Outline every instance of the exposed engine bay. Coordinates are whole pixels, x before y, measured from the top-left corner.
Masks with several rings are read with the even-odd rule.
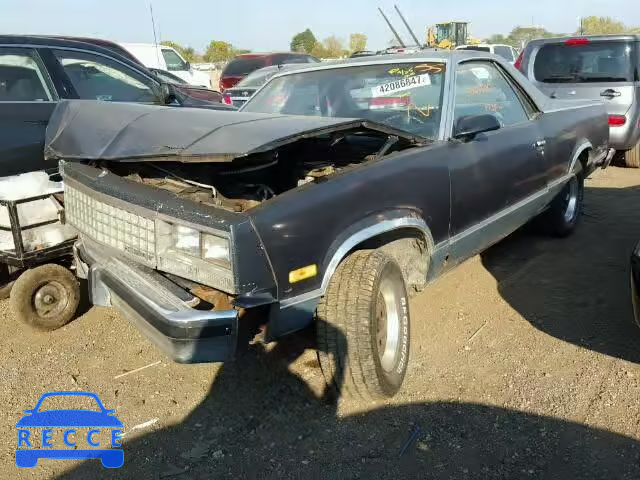
[[[335,133],[318,137],[304,138],[293,143],[267,152],[255,154],[226,163],[191,163],[146,161],[133,163],[99,162],[100,166],[130,180],[171,191],[178,196],[195,202],[219,207],[238,212],[247,210],[282,193],[308,183],[318,183],[347,168],[378,158],[407,146],[404,142],[399,142],[397,137],[385,135],[374,135],[369,132],[365,135],[357,133]]]

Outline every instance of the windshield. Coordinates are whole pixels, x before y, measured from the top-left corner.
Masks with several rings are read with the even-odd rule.
[[[535,57],[534,70],[535,77],[538,81],[550,83],[618,82],[633,81],[633,50],[631,42],[617,41],[598,41],[581,44],[571,44],[563,43],[543,45]]]
[[[256,88],[262,86],[269,79],[276,74],[280,72],[280,69],[276,68],[269,68],[264,71],[257,71],[249,75],[239,82],[236,86],[236,88]]]
[[[446,66],[442,63],[398,63],[337,68],[292,74],[273,79],[241,109],[250,112],[345,118],[361,118],[381,123],[432,139],[436,138],[439,128],[445,70]]]

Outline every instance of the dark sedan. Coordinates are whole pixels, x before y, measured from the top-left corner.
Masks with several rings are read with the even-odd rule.
[[[191,87],[187,90],[160,81],[154,74],[138,63],[110,48],[97,43],[73,39],[35,36],[0,36],[0,177],[55,167],[44,162],[42,153],[46,126],[57,101],[61,99],[82,99],[112,102],[127,102],[226,109],[231,108],[220,103],[197,97]]]

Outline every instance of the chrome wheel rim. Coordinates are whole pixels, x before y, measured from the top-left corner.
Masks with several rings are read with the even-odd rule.
[[[58,315],[65,310],[69,301],[67,291],[61,283],[55,281],[51,281],[40,287],[35,293],[33,300],[33,305],[36,312],[41,318],[50,318]]]
[[[573,177],[569,183],[567,184],[565,196],[565,207],[564,220],[568,223],[572,221],[576,215],[578,202],[578,181],[576,177]]]
[[[400,300],[396,287],[391,279],[385,278],[381,282],[376,301],[376,324],[377,328],[376,337],[377,347],[379,359],[383,370],[387,372],[392,372],[395,366],[397,353],[400,337]]]

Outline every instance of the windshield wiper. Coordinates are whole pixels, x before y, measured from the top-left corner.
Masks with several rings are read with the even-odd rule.
[[[627,81],[627,78],[623,77],[607,76],[578,76],[579,80],[583,82],[620,82]]]

